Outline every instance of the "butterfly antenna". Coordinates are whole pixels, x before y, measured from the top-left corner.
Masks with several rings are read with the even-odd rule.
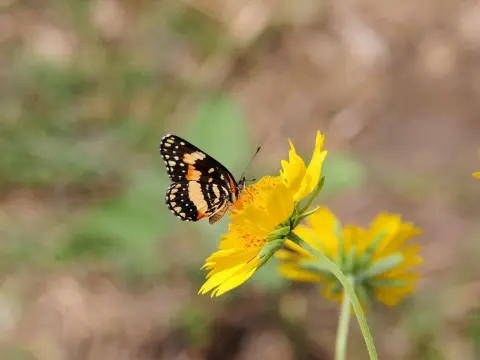
[[[251,158],[242,174],[240,178],[240,179],[244,178],[244,176],[246,172],[253,160],[259,152],[261,150],[261,146],[258,146],[257,149]]]

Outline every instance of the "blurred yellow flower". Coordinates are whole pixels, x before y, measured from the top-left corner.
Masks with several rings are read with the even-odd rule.
[[[334,261],[351,280],[362,303],[367,305],[373,297],[390,306],[394,306],[401,300],[413,292],[419,275],[411,269],[422,263],[422,259],[419,255],[419,245],[407,243],[412,238],[422,232],[411,223],[402,222],[400,216],[386,213],[379,214],[372,222],[368,229],[350,225],[342,227],[332,212],[325,207],[307,218],[308,226],[299,226],[294,232],[312,247]],[[287,239],[285,243],[285,249],[279,250],[276,254],[282,261],[279,269],[281,274],[293,280],[325,283],[323,293],[325,297],[337,301],[341,301],[343,297],[343,288],[333,275],[317,266],[318,260],[306,250]]]
[[[302,218],[310,214],[307,209],[308,205],[318,193],[323,183],[320,176],[321,167],[327,151],[321,151],[324,136],[317,132],[316,146],[309,167],[306,168],[303,159],[297,155],[291,142],[290,162],[282,161],[283,169],[280,176],[273,177],[265,176],[256,183],[245,188],[240,198],[231,208],[229,229],[228,233],[223,235],[217,251],[207,258],[203,268],[209,270],[206,281],[198,292],[204,294],[212,290],[212,296],[218,296],[242,284],[280,248],[289,234]],[[295,207],[298,201],[308,196],[312,194],[309,202],[302,211]]]
[[[324,160],[327,154],[327,151],[322,151],[324,136],[318,131],[317,131],[315,148],[309,164],[307,168],[303,159],[298,155],[292,142],[290,141],[289,161],[283,160],[281,162],[283,170],[280,171],[280,175],[283,181],[286,185],[294,194],[294,200],[299,201],[308,196],[318,184],[321,177],[321,171]]]

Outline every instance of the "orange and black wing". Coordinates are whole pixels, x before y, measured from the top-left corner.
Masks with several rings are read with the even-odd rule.
[[[237,194],[237,184],[231,173],[221,164],[216,160],[187,141],[177,136],[169,134],[163,137],[160,144],[160,152],[165,162],[172,183],[167,191],[166,198],[167,206],[180,219],[188,221],[195,221],[209,216],[211,224],[216,221],[222,216],[213,216],[224,212],[229,202],[233,202]]]
[[[169,209],[179,218],[186,221],[195,221],[212,216],[226,207],[228,203],[228,190],[224,187],[214,182],[196,181],[181,181],[183,182],[174,183],[168,188],[166,196],[166,203]]]
[[[232,174],[219,162],[198,148],[187,141],[177,136],[168,134],[162,138],[159,148],[161,154],[164,160],[167,170],[172,182],[189,181],[200,181],[200,178],[211,178],[221,184],[229,188],[232,192],[236,192],[236,182]]]

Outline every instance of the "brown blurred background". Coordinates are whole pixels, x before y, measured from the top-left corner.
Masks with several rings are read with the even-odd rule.
[[[257,145],[264,146],[247,173],[250,178],[276,173],[292,139],[303,156],[310,156],[317,128],[324,132],[329,153],[325,167],[326,187],[318,202],[329,205],[343,221],[366,225],[380,211],[396,212],[425,230],[419,241],[425,261],[418,290],[412,297],[394,309],[379,306],[368,316],[381,359],[480,359],[480,184],[470,174],[480,170],[480,120],[480,0],[375,1],[371,0],[162,0],[4,0],[0,2],[0,360],[131,360],[173,359],[178,360],[331,360],[339,306],[322,299],[318,288],[305,284],[292,284],[278,277],[273,262],[240,288],[215,300],[196,294],[206,275],[199,269],[206,256],[214,250],[227,224],[183,223],[170,216],[162,200],[169,181],[157,149],[160,138],[168,131],[186,137],[240,175]],[[349,359],[367,359],[366,351],[356,323],[352,322]]]

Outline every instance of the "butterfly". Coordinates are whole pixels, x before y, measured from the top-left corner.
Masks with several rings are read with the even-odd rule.
[[[203,218],[209,218],[209,223],[213,224],[221,219],[229,208],[239,197],[244,187],[245,179],[243,175],[238,183],[228,169],[215,159],[187,141],[175,135],[167,134],[161,140],[159,147],[160,153],[163,158],[170,178],[172,182],[166,193],[166,203],[171,212],[183,221],[197,221]]]

